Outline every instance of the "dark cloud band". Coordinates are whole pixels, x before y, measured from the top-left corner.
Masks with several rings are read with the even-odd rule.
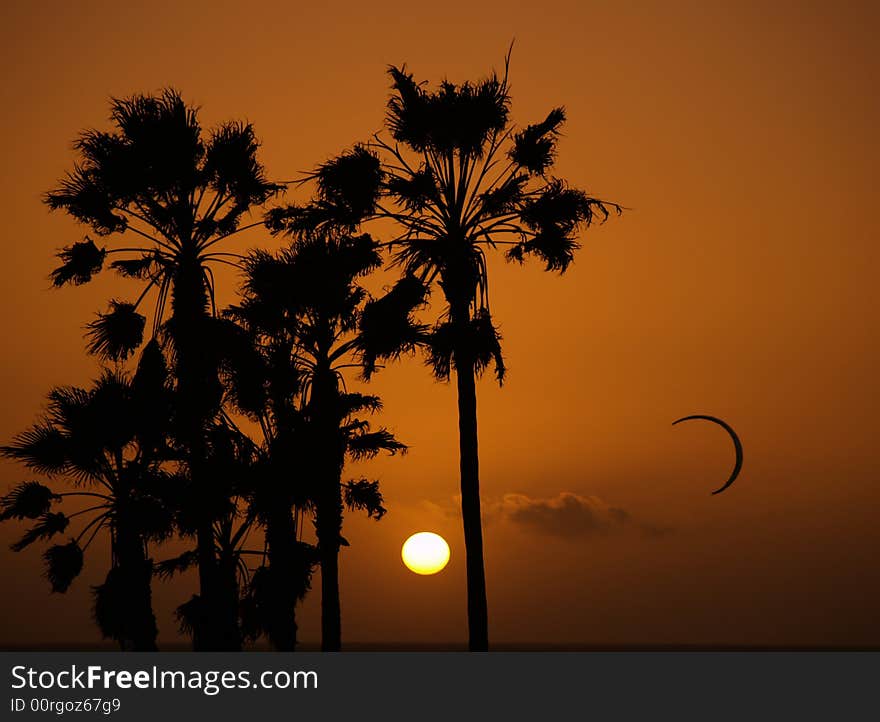
[[[547,498],[533,498],[520,494],[505,494],[492,511],[511,522],[527,527],[538,533],[565,538],[576,538],[609,532],[628,524],[630,516],[625,510],[609,506],[596,496],[583,496],[570,492],[562,492],[555,496]]]

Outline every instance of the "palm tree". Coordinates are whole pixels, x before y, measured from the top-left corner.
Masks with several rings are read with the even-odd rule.
[[[227,367],[226,383],[231,407],[259,425],[262,435],[259,456],[247,500],[250,512],[264,530],[265,542],[261,563],[249,580],[247,593],[243,601],[245,636],[251,641],[264,634],[276,650],[293,652],[297,645],[296,607],[309,590],[316,557],[314,548],[302,540],[304,516],[311,510],[311,501],[301,475],[302,454],[307,453],[300,445],[303,418],[299,408],[300,370],[291,338],[285,325],[252,319],[248,326],[249,347],[236,355],[235,362]]]
[[[227,310],[227,316],[238,320],[248,342],[234,344],[236,350],[225,368],[224,382],[230,410],[239,412],[260,427],[262,436],[256,468],[247,497],[248,508],[265,532],[264,558],[248,581],[247,592],[243,600],[243,624],[245,637],[252,641],[263,634],[278,651],[294,651],[297,644],[296,606],[308,592],[316,559],[314,547],[302,541],[303,521],[312,506],[300,472],[303,451],[299,443],[303,420],[299,406],[300,368],[295,350],[295,340],[285,319],[285,306],[277,294],[281,290],[276,282],[262,291],[269,298],[260,305],[269,315],[259,319],[253,303],[248,314],[237,308]],[[254,257],[272,258],[268,254],[254,253]]]
[[[210,629],[209,618],[220,616],[232,624],[225,630],[227,649],[240,651],[243,638],[239,622],[239,600],[243,567],[243,546],[254,526],[253,515],[244,513],[246,498],[253,481],[257,449],[249,438],[226,419],[225,414],[209,424],[205,436],[205,454],[203,470],[212,481],[211,493],[206,497],[185,480],[187,469],[179,471],[171,506],[174,511],[174,526],[182,539],[196,539],[196,546],[172,558],[157,562],[156,573],[164,580],[199,564],[198,533],[202,520],[207,516],[213,520],[216,596],[208,601],[200,594],[195,594],[177,609],[181,633],[191,636],[195,650],[204,648],[207,642],[201,637]]]
[[[62,209],[109,244],[100,246],[89,236],[59,252],[62,265],[51,274],[54,286],[85,283],[101,270],[108,256],[116,258],[108,265],[123,276],[143,281],[143,290],[134,302],[112,299],[109,310],[90,324],[89,350],[115,361],[125,360],[142,341],[146,319],[138,310],[145,298],[154,290],[153,337],[163,330],[173,355],[176,386],[175,437],[185,456],[190,480],[197,494],[206,498],[212,494],[211,480],[205,472],[207,450],[206,433],[211,421],[219,411],[222,392],[218,379],[216,347],[208,343],[214,309],[213,264],[236,264],[238,255],[218,249],[230,236],[261,224],[243,222],[245,215],[281,189],[267,180],[257,157],[258,145],[251,124],[228,122],[204,135],[195,108],[186,105],[178,92],[168,89],[157,95],[139,95],[111,101],[112,132],[90,130],[82,133],[74,145],[80,156],[74,168],[44,199],[51,210]],[[238,636],[236,620],[221,612],[223,591],[218,575],[211,515],[206,512],[198,521],[200,596],[208,609],[200,639],[204,649],[235,649]],[[131,238],[131,242],[108,247],[111,239]],[[217,506],[207,502],[205,510]]]
[[[373,326],[381,343],[369,353],[373,360],[398,353],[379,329],[400,326],[436,284],[442,294],[441,314],[427,337],[428,360],[438,380],[457,378],[461,497],[466,556],[470,650],[488,650],[488,624],[479,485],[476,379],[492,364],[499,383],[503,380],[504,367],[498,330],[490,311],[487,252],[504,247],[507,260],[519,262],[534,256],[550,271],[565,273],[579,246],[577,233],[622,208],[572,187],[552,174],[559,134],[565,118],[564,108],[554,108],[543,121],[520,128],[511,123],[507,54],[504,76],[457,84],[444,80],[436,90],[429,90],[402,67],[391,67],[392,93],[387,105],[387,140],[378,135],[318,167],[306,180],[314,181],[317,190],[311,203],[271,211],[268,222],[295,230],[341,228],[353,232],[369,220],[392,220],[399,229],[386,245],[404,274],[385,310],[391,312]]]
[[[260,556],[265,564],[265,551],[249,548],[247,542],[257,525],[258,515],[252,500],[265,475],[261,458],[261,450],[225,416],[212,424],[208,434],[207,470],[224,493],[212,497],[220,506],[213,511],[215,549],[219,579],[222,584],[224,614],[238,618],[238,646],[245,639],[253,640],[267,629],[263,613],[272,601],[263,599],[263,585],[255,595],[252,571],[247,563],[248,554]],[[174,500],[175,524],[182,538],[191,538],[195,535],[201,515],[199,508],[205,501],[190,493],[192,488],[181,484]],[[203,646],[199,637],[204,628],[203,617],[210,612],[200,595],[196,594],[176,609],[181,633],[192,636],[195,648]],[[157,574],[165,580],[198,564],[198,549],[189,549],[175,557],[156,563]]]
[[[149,347],[132,381],[117,372],[105,371],[92,388],[60,387],[50,391],[46,416],[0,451],[5,456],[23,462],[27,468],[50,477],[60,477],[74,486],[74,491],[57,491],[34,480],[21,483],[0,500],[0,519],[29,519],[37,521],[12,548],[18,552],[38,540],[47,540],[67,531],[73,519],[86,520],[78,534],[65,543],[52,546],[43,554],[53,592],[65,592],[82,569],[84,553],[102,530],[110,536],[111,565],[104,583],[94,588],[94,616],[105,638],[114,638],[123,650],[155,651],[157,630],[151,603],[152,564],[147,544],[164,540],[172,531],[172,514],[165,499],[168,478],[160,468],[166,452],[165,437],[170,401],[159,349]],[[52,505],[67,499],[86,499],[91,506],[71,513],[51,510]]]
[[[270,547],[289,544],[302,524],[291,525],[291,512],[307,508],[314,511],[322,585],[322,650],[337,651],[341,648],[341,612],[338,575],[339,546],[348,544],[342,536],[343,508],[363,510],[377,520],[385,514],[378,482],[364,479],[342,482],[346,459],[370,458],[383,451],[394,454],[407,448],[383,427],[373,431],[365,416],[381,409],[380,399],[346,390],[345,369],[360,368],[361,338],[357,328],[369,296],[357,282],[381,263],[376,244],[368,235],[299,235],[291,246],[274,255],[255,251],[246,262],[246,279],[241,304],[228,312],[250,333],[263,356],[267,382],[267,405],[254,408],[262,425],[275,466],[273,503],[278,514],[267,514],[267,537]],[[280,564],[293,567],[289,576],[294,579],[298,555],[282,546],[274,551],[289,558]]]

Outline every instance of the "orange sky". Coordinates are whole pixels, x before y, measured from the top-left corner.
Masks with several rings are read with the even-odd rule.
[[[589,232],[574,268],[562,279],[528,267],[492,264],[493,315],[501,322],[510,375],[500,391],[488,376],[478,388],[491,636],[495,642],[880,644],[880,574],[872,553],[880,547],[876,406],[878,361],[877,222],[877,6],[869,3],[625,3],[262,3],[256,13],[240,2],[60,3],[4,2],[0,14],[0,122],[5,145],[0,184],[5,221],[2,307],[7,308],[0,440],[31,424],[50,385],[85,382],[96,373],[95,359],[83,355],[82,325],[125,285],[109,275],[84,288],[48,289],[54,251],[84,234],[69,218],[47,213],[39,198],[72,163],[71,141],[81,128],[105,125],[108,98],[173,85],[202,109],[203,123],[247,117],[257,128],[270,176],[287,179],[380,128],[387,94],[386,64],[406,62],[420,79],[473,79],[500,65],[511,38],[517,37],[512,66],[513,119],[528,124],[563,103],[569,115],[557,170],[572,183],[633,208],[622,218]],[[368,473],[381,475],[390,513],[379,523],[350,517],[342,566],[344,638],[350,641],[462,641],[466,639],[463,546],[456,509],[457,449],[454,393],[414,360],[387,369],[372,386],[386,401],[384,420],[413,448],[408,456],[374,463]],[[97,553],[66,597],[49,595],[33,549],[23,554],[1,551],[0,643],[93,642],[98,634],[89,620],[88,584],[99,583],[107,561]],[[448,538],[453,560],[437,577],[416,577],[401,566],[398,548],[407,535],[425,528]],[[689,412],[717,414],[738,428],[747,454],[741,478],[725,495],[709,496],[729,472],[733,453],[722,431],[708,424],[668,425]],[[190,594],[194,579],[156,588],[161,643],[175,641],[171,610]],[[554,520],[565,491],[576,495],[581,522],[597,521],[597,530],[578,534]],[[304,640],[318,639],[318,594],[311,595],[299,617]],[[28,476],[6,461],[0,467],[0,490]],[[278,244],[254,230],[240,247]],[[4,549],[21,527],[3,524],[0,539]],[[627,522],[612,523],[608,507],[626,510]]]

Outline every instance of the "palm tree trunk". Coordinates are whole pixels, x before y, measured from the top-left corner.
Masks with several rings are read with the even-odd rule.
[[[123,522],[117,527],[115,542],[113,546],[117,565],[114,574],[120,593],[116,601],[121,608],[118,612],[122,621],[122,628],[118,639],[121,649],[135,651],[157,651],[156,639],[158,631],[151,598],[152,561],[146,557],[145,548],[141,538],[129,532]]]
[[[339,436],[338,395],[337,379],[325,357],[317,366],[314,376],[310,403],[313,429],[317,443],[314,452],[320,464],[316,509],[316,531],[321,572],[322,598],[322,651],[341,651],[341,609],[339,585],[339,551],[342,526],[341,476],[344,463],[345,448],[341,445]]]
[[[197,256],[181,258],[173,283],[171,328],[176,352],[178,435],[186,450],[191,485],[200,496],[211,494],[204,469],[207,454],[205,436],[206,427],[214,412],[217,378],[217,370],[206,363],[204,335],[208,311],[208,296],[202,271]],[[214,520],[209,513],[202,513],[196,529],[201,610],[193,640],[196,651],[237,651],[241,647],[238,626],[237,604],[231,604],[228,598],[230,586],[219,568],[215,547]],[[213,504],[205,504],[205,510],[214,508]]]
[[[339,585],[339,569],[338,565],[339,547],[342,520],[341,505],[339,501],[339,491],[337,491],[335,504],[333,498],[326,498],[317,511],[317,530],[319,554],[321,567],[321,580],[322,590],[321,605],[322,651],[337,652],[341,650],[341,609]]]
[[[460,463],[460,482],[463,526],[466,558],[467,604],[470,651],[488,651],[488,615],[484,563],[479,478],[478,437],[475,360],[472,351],[466,343],[458,343],[454,351],[454,364],[457,386]],[[474,290],[472,284],[452,281],[446,286],[450,309],[450,320],[462,338],[467,339],[471,322],[470,308]],[[467,278],[466,274],[452,274],[450,278]]]
[[[291,508],[280,499],[267,520],[266,535],[272,595],[270,602],[268,638],[276,651],[294,651],[296,647],[298,626],[296,622],[297,582],[296,575],[300,573],[295,560],[296,529]]]
[[[132,571],[133,585],[131,592],[131,605],[130,609],[132,622],[131,642],[133,651],[157,651],[156,637],[158,633],[155,616],[152,608],[151,589],[152,565],[151,560],[142,558]]]
[[[474,364],[465,352],[456,352],[456,373],[458,397],[460,463],[460,475],[463,524],[466,554],[467,600],[470,651],[488,651],[488,619],[480,501],[476,390]]]
[[[196,530],[197,552],[197,560],[199,583],[199,594],[202,612],[198,619],[199,629],[195,630],[193,640],[194,651],[213,651],[219,648],[216,631],[217,624],[215,620],[217,603],[217,560],[215,554],[213,524],[201,519]],[[193,464],[191,460],[190,467],[190,473],[193,478],[192,484],[199,475],[193,471]],[[195,457],[196,453],[190,453],[191,458]]]
[[[238,582],[236,558],[232,554],[228,555],[221,554],[216,566],[217,586],[212,620],[215,648],[221,651],[242,651],[242,642],[238,619],[238,613],[240,594]]]

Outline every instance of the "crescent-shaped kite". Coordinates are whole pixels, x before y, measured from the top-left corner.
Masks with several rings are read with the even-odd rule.
[[[736,457],[733,470],[727,482],[720,488],[712,492],[713,495],[718,494],[729,488],[739,475],[743,462],[743,450],[742,445],[738,436],[731,426],[724,421],[716,417],[707,415],[701,415],[697,414],[680,418],[673,422],[672,426],[685,421],[699,419],[709,421],[719,425],[727,431],[731,438],[734,444]]]

